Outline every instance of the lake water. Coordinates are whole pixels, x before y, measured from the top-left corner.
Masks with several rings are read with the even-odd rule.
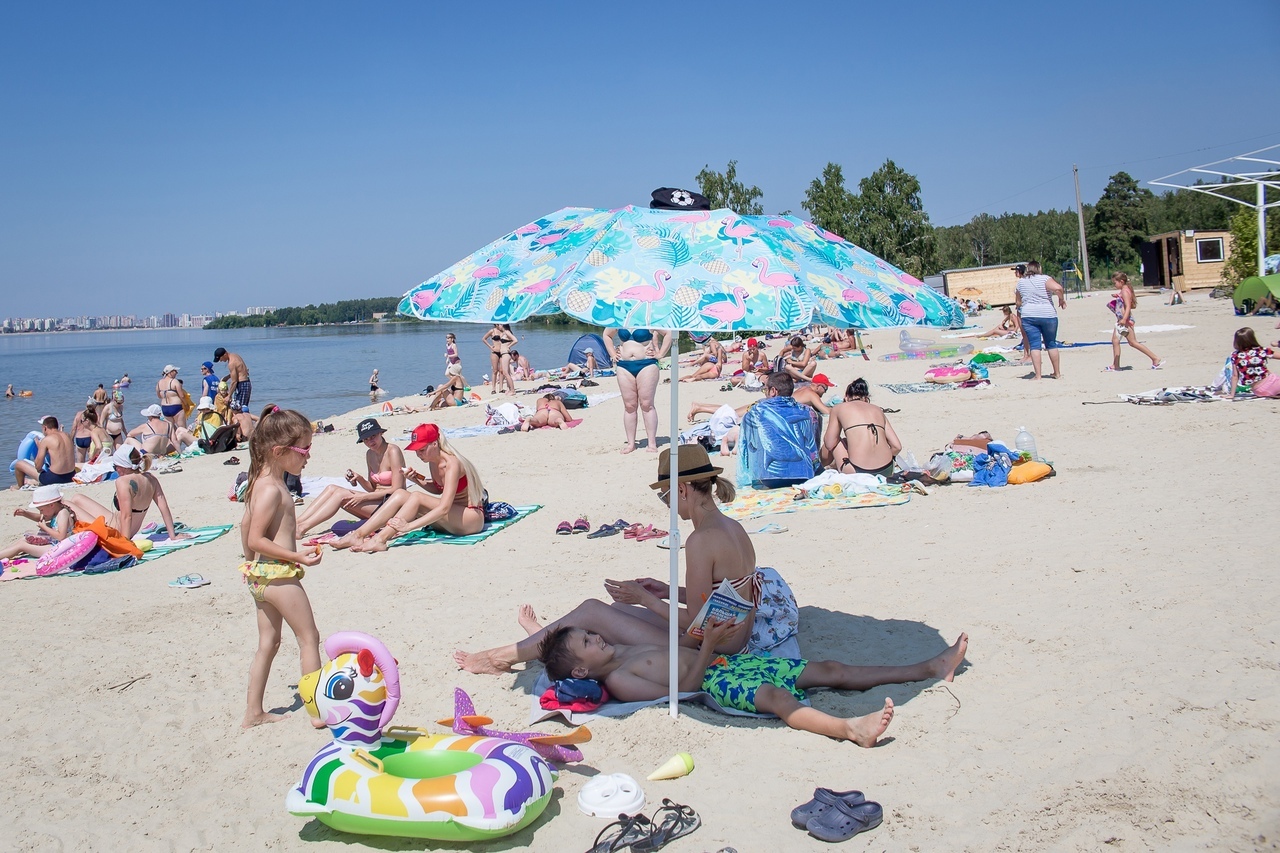
[[[0,401],[0,454],[9,460],[23,438],[45,414],[57,416],[66,429],[100,382],[109,392],[114,381],[127,373],[133,382],[125,392],[125,424],[129,429],[141,423],[140,409],[158,402],[153,389],[166,363],[180,366],[179,377],[197,401],[201,384],[200,367],[219,345],[244,357],[253,385],[251,409],[256,413],[268,402],[300,410],[313,420],[324,419],[368,404],[368,377],[378,367],[381,386],[392,396],[415,394],[428,385],[440,385],[444,377],[444,340],[448,331],[457,334],[465,379],[476,386],[490,370],[489,351],[480,341],[488,325],[410,322],[365,325],[223,330],[184,329],[0,335],[0,388],[11,383],[15,390],[31,389],[34,397]],[[583,327],[515,327],[520,352],[538,369],[561,367]],[[226,364],[218,364],[215,372],[225,378]]]

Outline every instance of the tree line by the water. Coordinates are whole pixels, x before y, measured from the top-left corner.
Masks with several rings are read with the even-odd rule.
[[[1059,275],[1066,263],[1081,269],[1077,213],[1073,210],[1052,210],[1029,213],[979,214],[963,225],[933,226],[923,206],[920,181],[890,159],[850,190],[840,165],[830,162],[806,190],[801,205],[811,221],[920,278],[943,270],[1039,260],[1050,275]],[[1223,275],[1229,285],[1256,273],[1257,219],[1252,209],[1202,192],[1172,190],[1158,194],[1141,186],[1124,171],[1113,174],[1097,202],[1083,205],[1091,272],[1095,280],[1106,281],[1114,270],[1137,273],[1141,245],[1150,235],[1181,230],[1231,229],[1235,246]],[[726,207],[747,215],[764,213],[761,190],[738,179],[736,161],[730,161],[724,173],[706,167],[696,176],[701,190],[714,207]],[[1268,246],[1280,245],[1280,217],[1272,217],[1268,224]],[[1248,200],[1251,188],[1242,186],[1240,198]]]
[[[385,315],[386,319],[395,319],[400,296],[347,300],[317,305],[278,308],[260,315],[228,315],[215,319],[203,328],[210,329],[224,329],[283,325],[287,326],[348,323],[373,321],[375,314]]]

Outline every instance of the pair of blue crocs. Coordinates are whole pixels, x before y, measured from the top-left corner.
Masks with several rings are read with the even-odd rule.
[[[790,812],[792,823],[798,828],[806,830],[814,837],[820,840],[833,843],[846,841],[858,834],[879,826],[883,818],[883,810],[880,804],[866,800],[862,792],[858,791],[837,792],[826,788],[817,788],[814,792],[814,798]]]

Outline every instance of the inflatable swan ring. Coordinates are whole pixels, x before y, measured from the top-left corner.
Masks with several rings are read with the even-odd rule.
[[[334,738],[310,760],[299,783],[286,796],[286,809],[293,815],[317,820],[342,832],[455,841],[474,841],[506,836],[533,823],[549,803],[558,774],[553,766],[533,749],[520,743],[492,737],[431,734],[417,728],[387,727],[400,701],[397,661],[377,638],[357,632],[342,632],[329,637],[324,646],[330,663],[300,679],[299,690],[309,714],[329,728]]]

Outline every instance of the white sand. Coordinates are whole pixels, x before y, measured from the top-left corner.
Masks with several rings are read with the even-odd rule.
[[[1225,302],[1198,297],[1175,309],[1143,296],[1139,322],[1195,326],[1146,337],[1170,365],[1157,374],[1126,348],[1130,372],[1102,373],[1107,347],[1063,350],[1064,380],[1031,383],[1015,367],[992,370],[996,388],[899,396],[873,387],[908,448],[922,459],[953,435],[987,429],[1011,443],[1019,425],[1028,425],[1060,476],[1039,484],[990,490],[949,486],[901,507],[785,515],[788,534],[754,538],[761,564],[778,567],[802,604],[802,645],[809,658],[904,664],[937,653],[963,630],[972,637],[967,662],[951,685],[918,683],[859,693],[818,693],[814,705],[837,714],[866,714],[891,696],[899,709],[882,747],[866,750],[764,722],[725,718],[695,706],[673,721],[661,708],[594,724],[584,763],[561,774],[560,795],[530,831],[474,849],[584,850],[605,822],[579,814],[575,797],[585,777],[606,770],[642,777],[677,750],[694,754],[697,770],[679,781],[644,783],[653,808],[666,795],[696,808],[705,825],[671,851],[829,849],[789,825],[788,813],[818,786],[859,789],[885,806],[884,826],[849,847],[906,850],[1275,849],[1280,831],[1280,664],[1273,536],[1280,466],[1269,444],[1280,405],[1273,401],[1144,407],[1080,405],[1158,386],[1211,382],[1240,323]],[[1,583],[10,666],[0,848],[27,850],[346,850],[355,839],[286,814],[283,796],[328,734],[312,730],[295,697],[298,653],[288,633],[269,682],[268,706],[293,708],[293,719],[241,732],[248,663],[256,642],[252,602],[239,579],[239,528],[217,541],[114,575]],[[572,431],[463,439],[493,498],[546,508],[476,547],[424,545],[376,556],[329,552],[305,580],[322,634],[355,628],[379,636],[400,660],[403,694],[397,724],[429,726],[452,713],[452,687],[463,686],[497,725],[523,731],[536,668],[498,678],[460,673],[449,654],[516,639],[516,606],[527,601],[548,617],[602,592],[603,577],[665,575],[667,553],[648,543],[551,535],[556,522],[586,513],[594,526],[620,517],[665,526],[665,510],[652,494],[653,455],[619,456],[621,404],[612,399]],[[234,470],[212,456],[161,480],[181,520],[194,524],[239,522],[242,506],[224,498]],[[309,474],[334,474],[363,463],[351,428],[367,408],[338,419],[339,433],[317,436]],[[842,385],[860,374],[875,382],[918,381],[926,364],[842,359],[821,366]],[[1069,301],[1062,337],[1098,341],[1107,297]],[[681,387],[682,399],[747,401],[707,383]],[[192,591],[168,589],[168,579],[200,571],[213,585]],[[471,408],[430,418],[448,427],[477,422],[483,411]],[[896,349],[896,331],[869,334],[874,357]],[[29,526],[3,512],[0,535],[7,542]],[[401,415],[382,421],[396,434],[424,418]],[[423,843],[372,840],[378,849],[422,849]],[[1270,342],[1274,319],[1250,323]],[[107,688],[146,673],[150,676],[122,692]],[[658,401],[665,436],[668,411],[664,385]]]

